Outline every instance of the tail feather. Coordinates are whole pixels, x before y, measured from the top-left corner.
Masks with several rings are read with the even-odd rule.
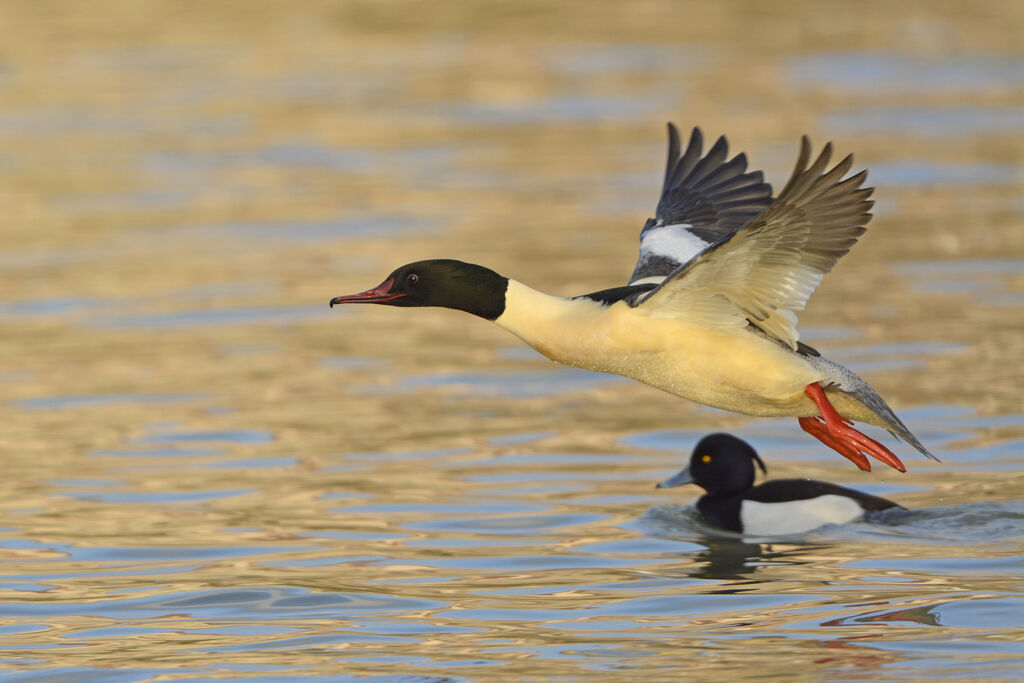
[[[869,386],[865,385],[870,393],[866,395],[859,393],[847,392],[870,409],[884,421],[888,424],[887,431],[895,437],[907,443],[933,461],[941,462],[939,458],[928,450],[900,419],[881,397]]]
[[[865,381],[852,371],[845,367],[821,357],[808,357],[807,359],[827,374],[827,381],[835,388],[848,395],[868,409],[871,413],[879,419],[885,429],[896,438],[907,443],[931,460],[940,461],[938,457],[931,453],[900,419],[880,395]]]

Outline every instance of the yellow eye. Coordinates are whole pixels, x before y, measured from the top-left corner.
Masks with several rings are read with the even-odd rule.
[[[711,462],[712,458],[710,455],[704,455],[700,458],[703,463],[707,463]]]

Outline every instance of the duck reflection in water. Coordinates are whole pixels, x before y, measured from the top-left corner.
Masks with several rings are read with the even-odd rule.
[[[740,594],[764,585],[764,579],[754,575],[768,567],[810,565],[815,564],[815,560],[809,559],[807,555],[814,555],[814,551],[825,549],[826,545],[803,545],[797,546],[746,542],[738,539],[705,537],[701,542],[707,545],[707,550],[694,553],[691,557],[692,562],[685,573],[692,578],[731,582],[719,588],[708,590],[708,594]]]

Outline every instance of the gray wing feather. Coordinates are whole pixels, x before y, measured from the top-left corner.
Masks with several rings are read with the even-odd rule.
[[[744,326],[751,322],[770,336],[797,350],[796,311],[801,310],[825,273],[854,245],[870,218],[872,188],[861,188],[866,171],[841,180],[853,164],[849,155],[827,171],[832,149],[829,143],[810,166],[810,143],[804,136],[794,173],[775,201],[764,212],[736,232],[709,247],[664,280],[660,286],[636,302],[656,315],[681,317],[710,326]]]
[[[747,160],[744,153],[728,160],[728,145],[725,137],[720,137],[704,156],[702,132],[695,127],[683,152],[677,127],[668,123],[669,145],[664,182],[655,217],[648,220],[640,234],[641,244],[638,261],[629,283],[667,276],[710,244],[717,242],[733,233],[767,208],[771,201],[771,186],[763,180],[763,175],[760,171],[746,172]]]

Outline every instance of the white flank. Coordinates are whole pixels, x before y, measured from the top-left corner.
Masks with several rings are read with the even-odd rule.
[[[864,511],[856,501],[842,496],[830,494],[810,499],[775,503],[767,503],[745,500],[741,503],[740,516],[745,535],[770,536],[802,533],[830,523],[844,523],[856,520],[862,516]]]

